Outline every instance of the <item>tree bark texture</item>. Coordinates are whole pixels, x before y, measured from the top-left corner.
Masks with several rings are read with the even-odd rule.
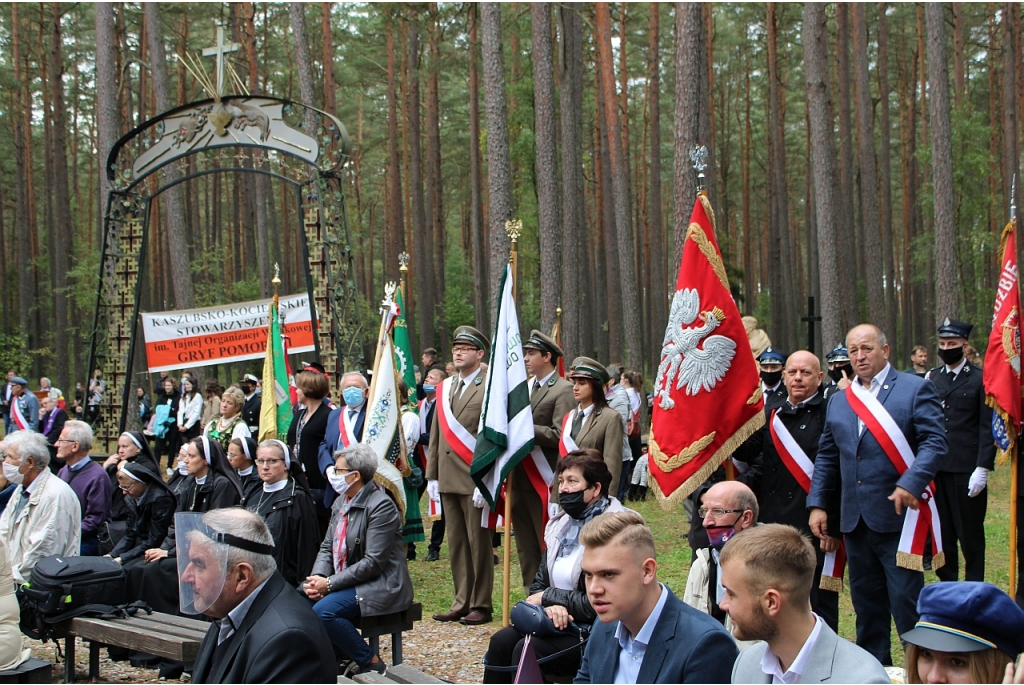
[[[885,2],[879,2],[878,7],[878,56],[877,71],[879,94],[879,129],[880,133],[879,162],[879,183],[880,231],[883,253],[883,273],[885,280],[885,322],[883,328],[895,336],[897,328],[896,274],[894,253],[895,245],[895,236],[893,230],[892,183],[890,140],[891,132],[888,45],[888,32]]]
[[[443,314],[443,304],[446,296],[445,275],[445,254],[446,238],[443,207],[441,139],[440,134],[440,118],[439,85],[441,28],[439,24],[437,3],[432,3],[430,11],[429,50],[430,62],[428,77],[426,186],[427,234],[430,241],[424,258],[432,258],[434,279],[432,286],[432,297],[429,306],[436,321],[435,346],[440,350],[447,349],[450,336],[446,320]]]
[[[689,156],[691,149],[700,143],[699,106],[694,106],[694,100],[698,98],[701,91],[700,81],[707,76],[702,66],[700,38],[702,27],[702,10],[699,3],[675,3],[675,65],[674,151],[674,257],[671,263],[670,279],[678,268],[697,191],[697,178]]]
[[[839,222],[838,244],[841,257],[838,264],[841,287],[840,293],[842,308],[854,319],[858,319],[857,277],[862,260],[862,244],[857,238],[859,234],[855,220],[855,206],[853,192],[854,176],[852,142],[850,64],[849,27],[849,5],[841,3],[836,5],[837,39],[837,63],[839,154]]]
[[[1001,209],[1006,213],[1011,204],[1021,205],[1017,201],[1020,197],[1022,180],[1020,176],[1018,137],[1018,118],[1017,89],[1018,71],[1021,67],[1017,54],[1017,46],[1020,36],[1014,29],[1012,18],[1013,14],[1012,7],[1013,3],[1004,3],[1002,9],[1002,17],[1003,81],[1002,85],[1003,101],[1002,133],[1003,139],[1003,189],[1004,205]],[[1013,187],[1013,177],[1017,174],[1016,197],[1011,199],[1011,191]]]
[[[428,247],[426,217],[423,181],[422,146],[420,104],[419,47],[419,22],[415,10],[411,10],[408,26],[407,41],[407,62],[408,86],[406,105],[406,118],[409,134],[409,183],[411,195],[411,227],[414,254],[411,263],[413,278],[416,288],[410,300],[413,305],[410,309],[417,321],[418,338],[422,347],[436,345],[432,305],[435,300],[432,294],[434,278],[433,252]]]
[[[161,204],[164,211],[171,279],[175,302],[178,308],[190,308],[194,306],[194,293],[181,185],[176,185],[162,192]],[[171,99],[160,5],[156,3],[145,3],[145,12],[155,106],[161,113],[169,110],[176,105]],[[160,172],[161,185],[167,186],[181,177],[176,165],[172,164],[162,168]]]
[[[487,174],[489,207],[488,228],[490,235],[490,283],[493,289],[489,308],[493,321],[496,315],[497,289],[501,274],[507,263],[509,252],[509,239],[504,226],[513,217],[512,177],[509,147],[508,122],[508,108],[506,100],[502,50],[501,3],[481,3],[479,7],[481,20],[483,73],[485,92],[485,118],[487,130]]]
[[[50,225],[53,237],[54,295],[54,311],[56,370],[57,381],[62,388],[70,387],[70,356],[69,337],[65,332],[69,324],[68,275],[71,265],[70,254],[73,248],[72,243],[73,227],[68,175],[67,142],[67,128],[64,93],[63,33],[61,27],[61,4],[54,1],[51,5],[51,36],[49,70],[49,84],[52,90],[51,100],[53,109],[51,160],[53,181],[52,194],[54,205],[54,223]]]
[[[260,291],[260,297],[264,299],[272,296],[272,286],[270,234],[267,210],[267,197],[271,194],[269,179],[262,174],[253,173],[251,186],[254,193],[257,261]],[[243,42],[248,64],[248,88],[250,93],[260,93],[255,48],[255,31],[254,8],[252,2],[245,2],[242,7],[244,14]],[[265,167],[265,155],[261,150],[251,156],[252,167],[255,169]],[[324,47],[325,65],[331,63],[326,60],[332,49],[329,42]],[[334,110],[329,107],[328,111]]]
[[[536,161],[540,271],[540,320],[542,331],[549,332],[556,321],[556,308],[561,305],[562,236],[559,227],[559,200],[556,128],[556,112],[551,21],[551,3],[531,4],[531,21],[534,92]]]
[[[959,311],[958,300],[958,286],[959,266],[957,261],[954,216],[954,190],[953,183],[949,83],[945,44],[945,9],[942,3],[930,3],[925,6],[927,42],[928,81],[930,96],[929,106],[931,121],[932,161],[934,194],[935,282],[935,318],[937,323],[948,316],[956,316]]]
[[[399,139],[397,104],[398,100],[396,62],[396,51],[394,43],[395,24],[393,18],[388,20],[386,41],[387,57],[388,134],[389,156],[388,177],[389,191],[388,195],[389,213],[389,222],[385,252],[383,261],[385,273],[398,268],[398,255],[405,248],[404,231],[404,220],[401,165],[398,146]]]
[[[660,358],[661,344],[667,324],[667,307],[669,291],[666,275],[665,237],[662,210],[660,112],[660,3],[650,3],[649,10],[648,95],[648,105],[650,113],[649,128],[649,167],[648,217],[650,240],[652,246],[649,266],[649,282],[650,314],[649,359],[653,363]]]
[[[96,58],[96,96],[97,156],[100,163],[97,205],[97,244],[102,246],[104,225],[103,219],[106,213],[108,197],[111,186],[107,176],[106,162],[110,152],[119,137],[119,111],[117,98],[116,45],[116,30],[112,3],[102,2],[95,4]]]
[[[469,10],[471,15],[469,44],[470,50],[469,89],[470,153],[470,183],[471,187],[470,214],[471,253],[474,277],[474,303],[476,327],[482,331],[490,330],[490,315],[488,249],[486,237],[487,233],[483,215],[483,207],[480,112],[479,97],[479,84],[478,29],[480,21],[480,5],[471,5]]]
[[[812,163],[820,265],[822,328],[823,341],[845,340],[845,333],[849,326],[849,314],[841,305],[838,271],[839,256],[837,240],[838,225],[837,216],[837,178],[833,116],[830,87],[828,31],[824,3],[806,3],[804,7],[803,35],[804,68],[807,85],[807,104],[811,129]]]

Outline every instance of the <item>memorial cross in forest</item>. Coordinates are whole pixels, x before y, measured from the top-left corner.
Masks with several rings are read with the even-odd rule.
[[[223,94],[224,66],[225,56],[227,53],[234,52],[240,49],[241,45],[235,42],[227,43],[224,42],[224,31],[222,26],[217,26],[216,31],[216,45],[203,49],[203,56],[216,56],[216,90],[214,94],[215,101],[219,102]]]

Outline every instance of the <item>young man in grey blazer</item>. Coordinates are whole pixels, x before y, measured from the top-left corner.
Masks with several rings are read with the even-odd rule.
[[[739,640],[762,640],[738,654],[732,670],[732,683],[824,683],[828,682],[887,683],[891,682],[882,665],[865,650],[841,638],[819,617],[810,610],[810,593],[816,565],[816,556],[813,546],[795,527],[779,524],[766,524],[742,531],[726,543],[720,558],[722,583],[726,594],[720,605],[732,619],[734,637]]]

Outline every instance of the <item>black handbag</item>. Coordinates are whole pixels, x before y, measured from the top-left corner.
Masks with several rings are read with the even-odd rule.
[[[520,601],[512,609],[510,613],[510,622],[522,635],[531,634],[540,637],[545,637],[562,634],[566,632],[556,628],[552,620],[546,613],[543,607],[529,603],[525,601]],[[578,629],[575,623],[570,622],[566,630],[571,628]]]

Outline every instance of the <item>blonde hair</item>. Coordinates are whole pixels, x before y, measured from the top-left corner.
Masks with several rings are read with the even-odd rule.
[[[982,650],[962,653],[968,662],[968,669],[972,683],[995,683],[1002,682],[1007,664],[1014,662],[1013,658],[1000,650],[992,648]],[[919,673],[917,663],[922,648],[912,643],[907,643],[905,663],[906,684],[919,684],[923,682]]]
[[[226,398],[231,399],[240,413],[243,408],[245,403],[245,396],[239,388],[233,386],[223,391],[221,395],[221,402]]]
[[[794,527],[781,524],[763,524],[741,531],[729,540],[722,550],[719,564],[723,565],[733,559],[743,561],[748,569],[749,589],[756,594],[760,594],[771,587],[802,603],[809,602],[816,563],[816,554],[811,542]]]
[[[582,527],[579,537],[579,542],[585,548],[597,548],[605,546],[613,542],[617,542],[636,552],[641,561],[649,558],[656,559],[656,550],[653,536],[643,517],[634,511],[624,511],[603,514],[594,518]]]

